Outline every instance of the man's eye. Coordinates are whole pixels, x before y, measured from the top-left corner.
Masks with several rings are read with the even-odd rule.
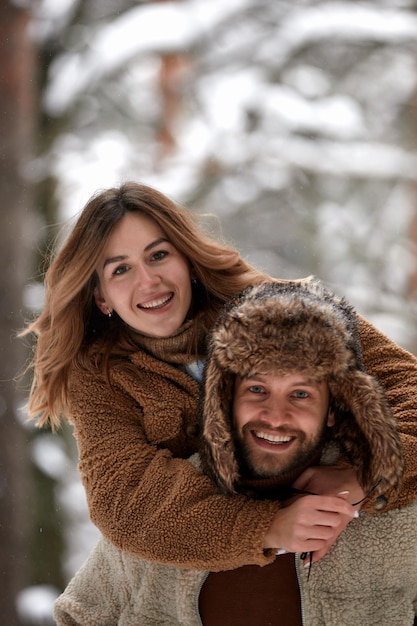
[[[305,391],[297,390],[299,391],[295,391],[293,395],[297,398],[307,398],[309,394]]]
[[[263,387],[262,387],[258,385],[253,385],[249,387],[249,391],[253,393],[258,394],[263,393],[264,391]]]

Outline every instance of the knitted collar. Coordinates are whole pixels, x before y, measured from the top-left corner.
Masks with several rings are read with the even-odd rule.
[[[198,339],[198,355],[191,351],[191,348],[195,334],[195,323],[193,319],[184,323],[175,333],[168,337],[152,337],[143,335],[139,333],[134,333],[133,338],[136,344],[159,359],[170,363],[179,364],[188,364],[194,361],[204,358],[206,354],[205,341],[207,331],[202,324]]]

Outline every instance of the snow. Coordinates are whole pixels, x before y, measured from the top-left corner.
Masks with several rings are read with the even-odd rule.
[[[373,144],[362,142],[337,143],[333,141],[317,140],[313,142],[302,138],[293,137],[282,139],[276,138],[273,146],[274,154],[280,154],[283,163],[301,168],[305,170],[342,177],[350,177],[382,179],[397,178],[413,181],[417,180],[417,155],[413,152],[408,153],[404,150],[395,146],[377,143]]]
[[[34,462],[43,473],[55,480],[63,480],[70,469],[72,465],[64,449],[63,442],[51,434],[43,434],[35,438],[32,444],[32,457]]]
[[[368,41],[384,42],[415,41],[417,36],[417,18],[413,14],[384,8],[363,2],[319,2],[316,7],[304,7],[296,8],[279,24],[274,38],[267,40],[259,50],[258,59],[267,61],[273,56],[275,61],[283,65],[288,58],[309,43],[329,38],[340,38],[346,41]]]
[[[58,589],[52,586],[46,585],[36,585],[22,590],[18,595],[16,601],[16,607],[20,621],[28,626],[53,626],[55,622],[52,617],[52,611],[53,603],[60,593]]]
[[[61,31],[63,27],[67,24],[76,8],[78,0],[41,0],[37,2],[36,11],[36,18],[31,27],[32,34],[35,40],[40,41],[47,39]]]
[[[123,14],[107,26],[99,30],[91,42],[87,54],[69,54],[62,57],[51,69],[51,82],[45,97],[45,108],[51,114],[56,115],[61,113],[71,105],[77,95],[100,79],[105,74],[114,71],[139,54],[158,54],[186,50],[218,26],[219,21],[231,17],[234,13],[243,9],[248,0],[230,0],[226,3],[210,0],[186,0],[179,2],[155,3],[139,6]]]
[[[292,46],[296,45],[299,47],[308,41],[341,36],[345,39],[368,41],[403,41],[404,39],[415,40],[417,36],[417,18],[408,12],[406,13],[388,8],[376,7],[374,3],[358,2],[321,2],[315,7],[311,8],[305,7],[293,12],[280,29],[280,33],[285,40],[287,50]]]
[[[177,121],[178,152],[168,157],[162,170],[155,174],[158,156],[148,143],[147,158],[137,156],[143,152],[122,132],[103,130],[85,144],[83,137],[64,136],[56,146],[55,173],[62,182],[61,194],[64,217],[75,214],[96,190],[130,177],[156,181],[158,187],[179,198],[185,197],[206,161],[214,154],[227,167],[236,163],[268,159],[278,168],[303,168],[319,173],[381,178],[398,177],[416,179],[415,155],[406,153],[400,146],[370,142],[368,125],[374,123],[352,98],[342,93],[330,93],[329,77],[315,66],[284,67],[285,60],[310,42],[337,36],[342,41],[417,42],[417,18],[409,12],[365,3],[322,2],[314,6],[290,7],[271,27],[268,37],[260,37],[254,52],[258,64],[236,60],[235,66],[226,66],[215,73],[202,73],[196,82],[196,93],[202,116],[187,115]],[[70,49],[52,64],[45,101],[46,111],[55,116],[68,109],[79,95],[86,96],[100,80],[129,65],[135,58],[145,65],[150,56],[163,52],[184,51],[213,35],[217,28],[256,6],[253,1],[185,0],[187,1],[143,4],[122,14],[106,26],[101,24],[92,27],[87,46]],[[402,63],[392,70],[404,96],[415,88],[416,78],[410,55],[403,55]],[[243,139],[249,110],[262,111],[262,124],[258,134]],[[272,84],[266,72],[272,60],[275,68],[283,67],[283,82]],[[214,54],[224,49],[227,40],[218,36],[207,46]],[[387,84],[386,91],[395,108],[396,89]],[[311,141],[299,135],[319,134],[321,141]],[[156,76],[159,65],[147,68]],[[52,21],[59,16],[56,2]],[[62,11],[68,10],[69,3],[64,1]],[[148,85],[140,90],[141,94],[150,90]],[[373,94],[375,102],[380,99],[380,94]],[[44,14],[50,2],[44,1]]]
[[[62,190],[61,212],[64,220],[69,219],[81,210],[86,201],[99,189],[118,184],[128,176],[132,147],[121,133],[112,130],[107,132],[103,132],[89,143],[84,152],[82,160],[79,155],[83,147],[75,135],[62,135],[55,149],[57,156],[60,155],[51,167],[58,179],[63,181]],[[136,177],[132,170],[132,177]]]

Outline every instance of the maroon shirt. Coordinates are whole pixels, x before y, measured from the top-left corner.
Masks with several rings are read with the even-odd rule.
[[[302,626],[300,594],[295,568],[295,554],[285,554],[277,557],[273,563],[263,567],[251,565],[223,572],[210,573],[201,590],[199,601],[199,609],[203,626]]]
[[[209,573],[200,593],[199,604],[200,615],[204,626],[302,626],[300,592],[295,567],[295,554],[290,553],[277,556],[273,563],[263,567],[250,565],[233,570]],[[287,501],[295,495],[291,487],[293,482],[307,466],[318,463],[321,453],[320,448],[306,466],[278,477],[249,479],[245,477],[241,483],[246,494],[252,497],[266,497],[270,499]]]

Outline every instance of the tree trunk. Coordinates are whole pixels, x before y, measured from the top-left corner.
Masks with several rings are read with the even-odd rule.
[[[19,408],[20,400],[14,380],[23,366],[25,357],[22,341],[16,338],[16,332],[22,328],[23,292],[30,266],[30,238],[33,234],[31,197],[32,192],[24,177],[23,173],[32,154],[33,127],[36,92],[35,56],[28,32],[29,12],[4,0],[0,4],[0,189],[1,193],[0,216],[0,458],[0,612],[2,625],[13,626],[20,624],[15,608],[16,594],[27,584],[29,562],[27,544],[29,516],[28,497],[28,466],[27,441],[28,435],[19,418]]]

